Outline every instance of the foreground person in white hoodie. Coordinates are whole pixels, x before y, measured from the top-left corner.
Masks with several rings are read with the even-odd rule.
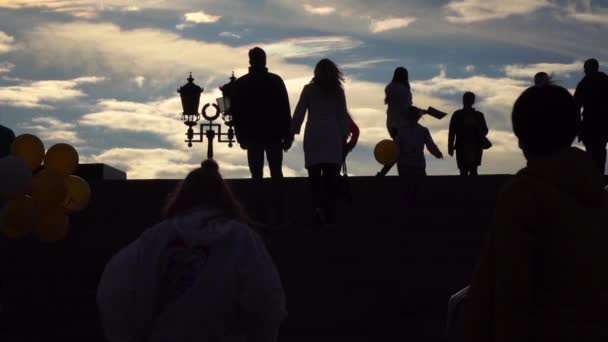
[[[219,173],[217,164],[210,160],[203,162],[202,167],[193,171],[178,186],[165,207],[165,220],[143,232],[139,238],[124,248],[109,261],[99,283],[97,298],[102,326],[109,342],[170,341],[275,341],[280,326],[286,315],[284,292],[276,269],[261,238],[245,222],[243,211]]]

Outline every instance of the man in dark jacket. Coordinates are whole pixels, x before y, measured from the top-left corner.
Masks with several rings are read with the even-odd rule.
[[[608,142],[608,75],[599,71],[599,62],[595,59],[589,59],[584,63],[585,76],[578,85],[575,92],[575,99],[579,109],[583,107],[583,121],[580,136],[587,152],[590,153],[592,158],[602,173],[605,173],[606,156],[607,156],[606,146]]]
[[[263,179],[264,152],[268,160],[271,175],[273,179],[282,178],[282,165],[283,151],[287,151],[291,146],[293,139],[290,131],[291,119],[291,114],[288,96],[284,82],[278,75],[268,72],[266,65],[266,54],[261,48],[255,47],[249,51],[250,68],[249,73],[239,78],[236,82],[234,90],[232,108],[237,139],[241,147],[247,150],[249,167],[253,179]]]
[[[10,154],[10,149],[13,142],[15,138],[15,134],[14,133],[11,129],[2,125],[0,125],[0,158],[7,156]]]
[[[280,76],[269,72],[266,66],[266,54],[261,48],[255,47],[249,51],[249,60],[250,64],[249,73],[239,78],[235,83],[232,101],[232,112],[234,120],[237,140],[241,147],[247,151],[248,163],[252,178],[257,181],[263,179],[264,153],[267,158],[273,185],[273,198],[275,206],[279,213],[272,212],[282,217],[276,217],[272,220],[283,220],[284,210],[282,181],[283,177],[282,169],[283,151],[288,151],[292,144],[293,138],[291,131],[291,113],[288,95],[285,85]]]

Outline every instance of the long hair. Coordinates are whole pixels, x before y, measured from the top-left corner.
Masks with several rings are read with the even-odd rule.
[[[328,59],[321,59],[317,64],[314,71],[314,76],[311,83],[319,87],[325,95],[338,95],[343,89],[342,84],[344,80],[343,74],[338,68],[336,64],[332,61]]]
[[[407,69],[404,67],[399,67],[395,68],[391,83],[398,83],[403,85],[407,88],[410,89],[409,77],[409,73]],[[388,100],[386,96],[384,102],[386,105],[388,102]]]
[[[236,200],[232,192],[220,174],[218,164],[212,160],[206,160],[201,165],[201,167],[194,170],[189,173],[184,180],[179,183],[169,197],[163,211],[163,215],[165,219],[172,218],[188,212],[199,207],[204,207],[217,210],[226,217],[242,221],[246,221],[247,219],[241,204]]]

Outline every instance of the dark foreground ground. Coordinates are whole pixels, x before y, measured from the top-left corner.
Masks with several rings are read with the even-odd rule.
[[[450,177],[427,177],[418,208],[406,209],[399,200],[397,177],[378,179],[370,177],[351,178],[353,205],[341,202],[339,224],[333,231],[314,231],[307,179],[287,179],[291,225],[285,229],[267,233],[266,238],[282,277],[288,300],[289,317],[281,330],[279,341],[443,341],[447,301],[451,294],[466,286],[490,220],[499,188],[507,180],[507,176],[483,176],[473,180]],[[45,244],[29,239],[18,241],[0,239],[0,278],[3,284],[0,294],[0,341],[36,341],[87,342],[104,341],[97,318],[95,292],[99,277],[107,260],[120,248],[138,236],[142,230],[159,221],[159,211],[167,194],[175,186],[175,181],[114,181],[92,182],[93,202],[86,211],[73,216],[68,239],[59,243]],[[252,190],[248,180],[232,180],[231,185],[250,211],[264,194]]]

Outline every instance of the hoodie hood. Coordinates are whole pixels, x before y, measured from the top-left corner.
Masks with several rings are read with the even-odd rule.
[[[518,175],[528,176],[553,186],[557,188],[564,193],[573,198],[586,207],[598,207],[604,204],[606,198],[606,194],[603,186],[603,177],[596,167],[587,153],[577,148],[570,147],[548,157],[536,160],[529,161],[527,167],[520,171]]]
[[[221,224],[226,222],[227,217],[217,210],[201,208],[178,216],[169,220],[169,224],[174,228],[178,236],[188,245],[202,244],[209,246],[213,244],[218,240],[230,233],[234,227],[234,225]]]

